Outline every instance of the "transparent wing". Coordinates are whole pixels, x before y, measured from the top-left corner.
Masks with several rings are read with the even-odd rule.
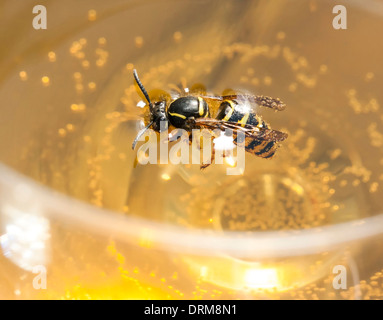
[[[205,128],[213,130],[218,129],[224,131],[228,129],[238,132],[243,132],[246,138],[251,138],[263,141],[270,141],[279,142],[285,140],[288,136],[288,134],[283,132],[271,129],[265,128],[260,128],[256,126],[248,124],[242,125],[236,122],[227,121],[210,118],[198,118],[189,120],[191,125],[193,126]]]
[[[281,111],[286,108],[286,104],[282,102],[279,98],[274,98],[267,96],[260,95],[236,94],[231,94],[229,95],[218,96],[212,95],[203,95],[201,96],[203,99],[217,101],[231,100],[235,100],[238,102],[242,102],[253,103],[258,105],[264,107],[272,109],[276,111]]]

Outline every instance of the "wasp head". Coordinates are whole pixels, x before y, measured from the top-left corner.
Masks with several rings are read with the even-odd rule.
[[[138,86],[145,97],[149,105],[150,111],[150,121],[148,125],[144,128],[139,131],[134,141],[133,140],[132,148],[134,149],[141,136],[150,128],[153,127],[154,130],[158,132],[164,132],[168,127],[168,120],[166,114],[166,101],[160,101],[152,103],[148,94],[146,90],[139,79],[136,70],[133,70],[133,75]]]
[[[164,101],[160,101],[154,103],[151,110],[151,121],[153,124],[152,126],[154,131],[160,132],[165,131],[168,127],[168,120],[166,114],[166,102]]]

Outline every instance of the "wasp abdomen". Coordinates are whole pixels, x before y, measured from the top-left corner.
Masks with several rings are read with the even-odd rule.
[[[261,128],[265,128],[269,129],[270,127],[263,119],[252,111],[252,110],[245,106],[237,104],[236,102],[231,100],[227,100],[222,102],[218,111],[216,118],[217,120],[221,120],[239,123],[243,126],[246,125],[252,125]],[[245,138],[245,147],[246,151],[253,154],[263,158],[271,158],[274,154],[278,147],[277,143],[274,141],[268,141],[260,140],[252,138]],[[234,142],[237,143],[236,139],[235,137]]]
[[[216,118],[217,120],[221,120],[239,123],[239,124],[243,125],[248,124],[260,127],[269,128],[269,126],[266,122],[261,119],[261,117],[254,113],[249,107],[237,104],[237,103],[231,100],[227,100],[222,102],[219,108]]]
[[[274,141],[267,141],[250,139],[246,138],[245,141],[245,147],[246,151],[255,155],[259,157],[266,158],[271,158],[275,153],[278,147],[278,144]]]

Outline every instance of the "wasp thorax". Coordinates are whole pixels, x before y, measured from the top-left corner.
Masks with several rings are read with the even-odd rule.
[[[167,111],[169,120],[172,125],[178,128],[188,129],[188,124],[187,120],[191,118],[196,118],[205,117],[209,115],[209,109],[208,105],[205,100],[200,97],[190,96],[185,96],[177,99],[171,103]]]

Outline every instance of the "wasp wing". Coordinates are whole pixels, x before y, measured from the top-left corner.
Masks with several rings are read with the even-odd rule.
[[[288,136],[286,133],[268,128],[262,128],[248,124],[244,125],[234,122],[220,120],[207,118],[196,118],[198,119],[193,119],[195,127],[206,128],[212,130],[218,129],[222,131],[228,130],[232,131],[233,138],[233,142],[238,145],[239,144],[244,143],[244,147],[247,152],[262,158],[271,158],[275,153],[278,147],[279,147],[278,142],[285,140]]]
[[[278,142],[282,141],[286,139],[288,135],[283,132],[267,128],[258,127],[253,125],[247,124],[241,124],[236,122],[232,122],[223,120],[219,120],[211,118],[198,118],[190,120],[192,125],[193,126],[205,128],[213,130],[218,129],[224,131],[228,129],[238,133],[241,132],[246,136],[244,137],[265,141],[273,141]]]
[[[281,111],[286,108],[286,104],[282,102],[279,98],[274,98],[267,96],[259,95],[235,94],[218,96],[210,95],[202,95],[201,98],[208,100],[220,101],[229,100],[235,100],[239,102],[247,102],[259,105],[260,106],[272,109],[276,111]]]

